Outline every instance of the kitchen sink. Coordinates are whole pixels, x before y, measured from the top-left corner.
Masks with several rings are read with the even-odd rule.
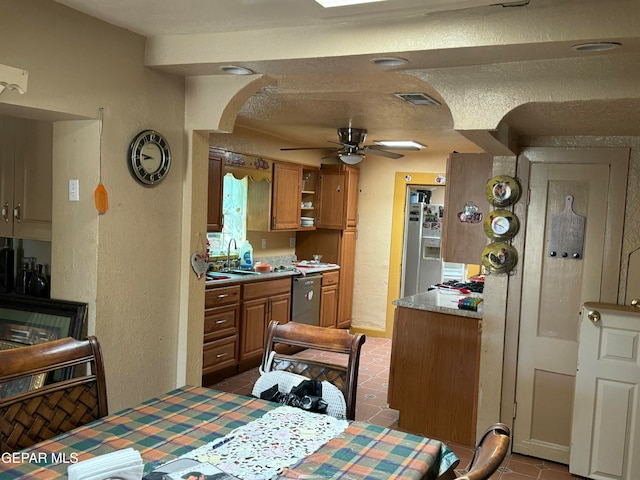
[[[210,280],[222,280],[228,279],[232,278],[228,275],[221,274],[209,272],[209,273],[206,274],[207,279]]]
[[[227,272],[233,275],[259,275],[262,273],[249,270],[234,269]]]

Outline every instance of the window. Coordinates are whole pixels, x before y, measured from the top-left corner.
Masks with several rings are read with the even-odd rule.
[[[235,239],[238,247],[243,244],[246,239],[246,228],[247,194],[248,178],[246,176],[239,180],[234,177],[231,173],[227,173],[223,179],[223,210],[224,220],[223,231],[219,233],[217,232],[206,234],[209,240],[211,255],[226,255],[228,246],[231,239]]]

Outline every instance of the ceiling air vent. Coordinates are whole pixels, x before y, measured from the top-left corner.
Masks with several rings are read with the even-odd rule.
[[[415,105],[428,105],[426,106],[440,105],[440,102],[429,96],[423,93],[396,93],[394,95],[404,100]]]

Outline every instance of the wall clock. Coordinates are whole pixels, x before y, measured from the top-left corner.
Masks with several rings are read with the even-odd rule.
[[[484,232],[491,240],[499,240],[501,241],[510,239],[518,233],[519,229],[519,219],[514,213],[507,210],[497,209],[492,211],[485,217],[484,224]]]
[[[134,178],[145,186],[154,186],[166,177],[171,164],[171,153],[169,145],[167,141],[163,135],[153,130],[144,130],[136,135],[131,142],[129,149],[129,167]]]

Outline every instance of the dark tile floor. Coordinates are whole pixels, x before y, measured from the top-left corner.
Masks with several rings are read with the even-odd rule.
[[[355,420],[366,421],[385,427],[397,428],[398,411],[389,408],[387,402],[391,340],[382,338],[367,337],[361,356],[358,387],[358,400]],[[568,480],[581,478],[569,474],[568,466],[517,454],[507,455],[502,467],[490,479],[499,480]],[[216,389],[250,396],[253,384],[259,375],[258,369],[253,369],[212,385]],[[458,474],[463,473],[473,454],[473,448],[453,443],[447,443],[460,459]],[[336,355],[308,351],[299,354],[313,356]]]

